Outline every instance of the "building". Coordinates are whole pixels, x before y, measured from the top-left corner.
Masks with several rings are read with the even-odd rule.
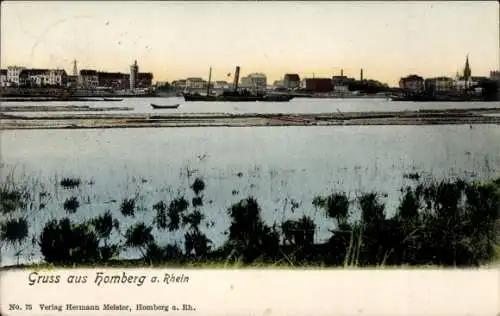
[[[26,69],[25,67],[19,66],[11,66],[7,67],[7,82],[11,83],[9,84],[19,85],[20,83],[20,74],[22,70]]]
[[[80,70],[79,82],[79,86],[85,89],[94,89],[98,87],[99,86],[98,73],[96,70],[81,69],[83,70]]]
[[[272,88],[276,90],[276,89],[283,90],[281,89],[285,89],[287,90],[291,88],[285,88],[285,85],[284,80],[277,80],[273,82]],[[299,85],[300,87],[300,83],[299,81]]]
[[[306,78],[301,81],[300,88],[308,91],[321,93],[325,93],[333,91],[332,79],[328,78]]]
[[[41,87],[45,86],[52,87],[62,87],[67,85],[67,75],[65,70],[57,69],[23,69],[19,75],[19,86]]]
[[[136,81],[139,70],[139,67],[136,60],[133,62],[135,63],[130,66],[130,70],[129,85],[130,90],[134,90],[136,87]]]
[[[136,82],[136,84],[135,82],[137,88],[148,88],[152,86],[153,78],[153,74],[148,72],[149,73],[137,73]]]
[[[232,84],[231,84],[226,81],[215,81],[213,84],[213,88],[216,89],[230,89],[232,88]]]
[[[346,93],[349,91],[349,85],[357,80],[353,79],[355,78],[350,78],[346,76],[343,75],[343,71],[342,71],[340,76],[332,76],[332,81],[333,89],[335,92],[339,92]]]
[[[490,71],[490,79],[498,81],[500,81],[500,71],[498,70],[494,71]]]
[[[478,85],[479,82],[483,80],[487,79],[487,77],[484,77],[472,76],[472,74],[469,62],[468,56],[466,56],[466,59],[464,68],[462,76],[461,77],[458,73],[454,83],[454,88],[457,90],[465,90],[470,89]]]
[[[74,76],[75,75],[68,75],[67,77],[67,81],[66,86],[70,88],[77,88],[78,86],[78,75]]]
[[[187,80],[183,79],[178,79],[180,80],[176,80],[172,81],[171,85],[177,90],[182,90],[186,88],[187,84]]]
[[[456,90],[465,90],[477,85],[478,83],[478,77],[471,77],[468,79],[462,76],[458,76],[453,82],[453,88]]]
[[[446,77],[438,77],[434,78],[430,78],[426,79],[425,78],[424,85],[426,91],[435,92],[448,92],[454,89],[454,81],[452,78]]]
[[[48,85],[49,81],[49,69],[23,69],[19,74],[19,86],[34,87],[42,87]]]
[[[185,87],[188,89],[206,89],[207,85],[207,83],[204,79],[197,77],[190,77],[192,78],[187,78],[186,81]]]
[[[299,88],[300,84],[300,76],[297,74],[286,74],[285,73],[284,78],[282,83],[284,88],[290,89],[294,89]]]
[[[120,90],[124,90],[128,88],[130,83],[130,74],[123,73],[117,72],[97,72],[98,83],[98,87],[102,87],[115,89]]]
[[[252,73],[243,78],[242,76],[240,86],[243,88],[247,88],[266,89],[267,87],[267,78],[265,74],[261,73]]]
[[[50,69],[48,72],[49,79],[48,81],[48,85],[51,86],[58,87],[62,87],[67,85],[67,76],[68,78],[66,71],[62,69]]]
[[[0,87],[4,87],[8,86],[7,75],[7,69],[0,69]]]
[[[420,76],[413,74],[406,77],[400,79],[399,83],[399,87],[404,90],[411,93],[418,93],[423,91],[425,87],[424,84],[424,79]]]

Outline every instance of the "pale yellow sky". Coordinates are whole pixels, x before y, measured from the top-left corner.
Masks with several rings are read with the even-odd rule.
[[[71,73],[73,59],[78,60],[78,69],[87,68],[111,71],[128,72],[130,64],[137,58],[141,71],[153,72],[156,80],[162,81],[191,76],[208,77],[208,67],[212,66],[214,79],[225,79],[225,74],[234,72],[234,67],[240,64],[242,76],[251,72],[265,72],[270,82],[281,79],[285,72],[298,73],[303,77],[337,75],[343,67],[345,75],[359,77],[360,68],[364,68],[364,77],[394,84],[404,75],[414,72],[423,76],[452,75],[463,68],[465,55],[469,53],[472,75],[488,75],[490,70],[499,68],[499,1],[441,2],[357,2],[180,2],[112,1],[108,2],[70,1],[49,2],[35,1],[4,1],[1,5],[1,66],[16,65],[44,68],[62,68]]]

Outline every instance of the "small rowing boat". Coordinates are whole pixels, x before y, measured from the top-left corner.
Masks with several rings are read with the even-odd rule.
[[[159,105],[151,103],[150,105],[155,109],[175,109],[179,107],[180,105],[181,104],[165,105]]]

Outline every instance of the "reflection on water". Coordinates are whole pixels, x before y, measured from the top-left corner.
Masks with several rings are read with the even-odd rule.
[[[206,183],[205,200],[214,202],[205,204],[204,211],[209,221],[213,220],[217,225],[206,233],[217,245],[226,238],[223,234],[229,223],[225,210],[233,203],[252,194],[257,198],[263,209],[263,218],[271,223],[290,216],[309,215],[315,219],[320,228],[319,240],[329,231],[322,217],[310,204],[314,196],[337,190],[345,190],[353,197],[361,191],[375,191],[387,193],[388,212],[398,202],[400,186],[412,183],[402,175],[413,172],[438,177],[461,176],[479,179],[495,176],[500,169],[500,127],[481,125],[471,129],[467,126],[366,126],[342,127],[196,128],[164,128],[85,130],[11,130],[2,132],[1,145],[2,177],[14,168],[19,180],[35,179],[45,184],[45,188],[53,197],[45,209],[33,218],[39,232],[46,220],[65,214],[62,205],[66,198],[76,193],[85,198],[82,207],[70,218],[86,218],[100,214],[107,210],[118,211],[120,200],[139,194],[144,207],[149,208],[160,199],[169,200],[179,189],[189,194],[189,183],[197,176],[202,176]],[[55,185],[65,176],[81,177],[85,184],[72,193]],[[160,243],[170,240],[181,240],[181,235],[164,234],[157,239]],[[301,206],[291,214],[290,207],[292,200],[301,201]],[[3,264],[11,263],[12,255],[6,252]],[[145,211],[144,218],[151,218],[152,214]]]

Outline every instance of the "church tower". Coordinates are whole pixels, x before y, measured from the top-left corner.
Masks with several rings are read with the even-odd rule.
[[[465,85],[466,90],[469,86],[470,79],[471,75],[471,70],[470,68],[468,54],[466,57],[465,65],[463,73],[463,74]]]
[[[77,62],[75,59],[73,62],[73,70],[72,75],[74,76],[78,76],[77,63]]]
[[[471,75],[471,70],[470,68],[468,55],[467,55],[463,74],[465,82],[466,81],[468,81],[470,79]]]

